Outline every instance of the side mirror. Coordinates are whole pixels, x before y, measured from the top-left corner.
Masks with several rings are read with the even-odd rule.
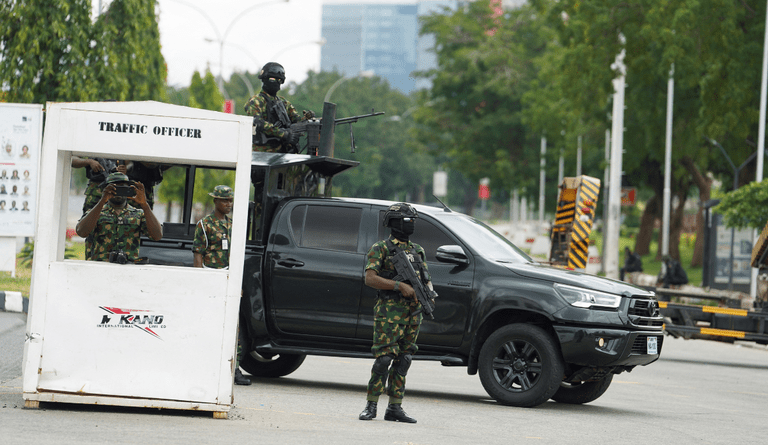
[[[436,254],[436,259],[441,262],[458,264],[461,265],[465,265],[469,264],[469,260],[467,256],[461,247],[457,245],[446,245],[438,247]]]

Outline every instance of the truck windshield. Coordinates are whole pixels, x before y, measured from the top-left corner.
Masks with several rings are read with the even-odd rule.
[[[493,261],[518,263],[535,262],[527,254],[512,243],[503,236],[482,222],[466,215],[454,214],[446,214],[433,215],[439,219],[455,234],[474,249],[480,255]]]

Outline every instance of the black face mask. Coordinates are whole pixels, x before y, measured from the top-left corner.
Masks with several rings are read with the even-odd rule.
[[[263,85],[262,89],[269,94],[274,96],[280,90],[281,86],[280,81],[276,79],[266,79],[263,81]]]
[[[391,231],[392,235],[397,239],[401,241],[409,241],[409,236],[413,234],[415,229],[415,220],[412,218],[407,218],[407,221],[400,219],[392,222]]]

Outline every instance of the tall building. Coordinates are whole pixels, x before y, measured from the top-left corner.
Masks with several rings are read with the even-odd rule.
[[[413,1],[404,0],[404,4],[324,4],[322,10],[322,36],[327,40],[321,49],[321,71],[336,71],[350,77],[362,71],[369,71],[388,80],[391,86],[407,94],[415,90],[429,88],[431,84],[430,80],[413,76],[414,71],[424,71],[437,67],[437,59],[434,52],[435,40],[431,35],[419,36],[419,17],[442,12],[445,8],[455,10],[462,4],[473,0],[423,0]],[[502,10],[520,7],[527,0],[488,0],[500,15]]]
[[[371,71],[376,75],[387,79],[391,86],[407,94],[419,88],[429,87],[429,83],[421,79],[417,80],[413,75],[414,71],[436,67],[436,60],[431,50],[434,46],[434,39],[429,36],[421,39],[418,34],[419,30],[418,17],[439,10],[443,5],[455,9],[458,0],[437,0],[406,4],[324,4],[322,11],[322,36],[327,40],[321,50],[321,71],[335,70],[347,76],[354,75],[362,71]]]

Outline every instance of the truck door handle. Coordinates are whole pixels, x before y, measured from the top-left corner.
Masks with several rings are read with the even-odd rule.
[[[292,267],[300,267],[304,266],[304,262],[293,259],[287,259],[283,260],[278,260],[277,263],[279,265],[291,268]]]

